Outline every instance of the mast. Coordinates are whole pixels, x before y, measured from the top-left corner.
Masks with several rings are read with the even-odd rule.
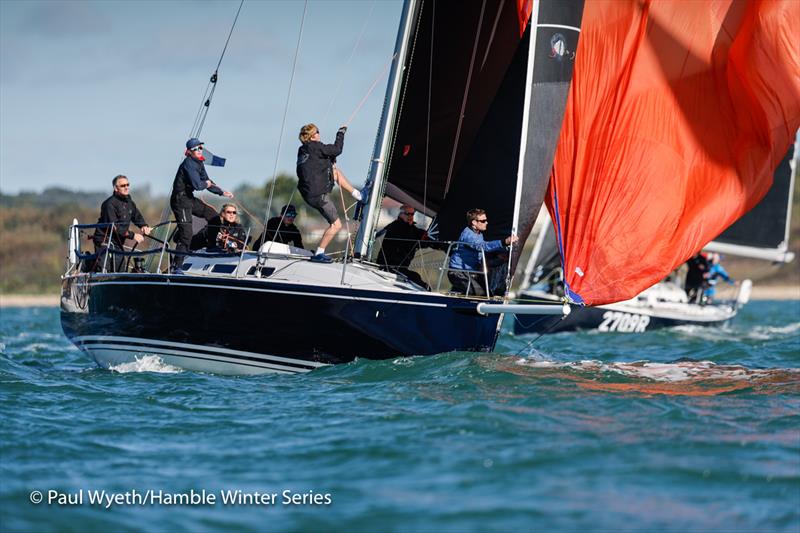
[[[369,200],[362,213],[361,222],[354,246],[355,253],[366,257],[371,251],[374,231],[379,215],[386,179],[387,160],[396,121],[397,109],[407,54],[410,47],[410,38],[420,3],[416,0],[406,0],[404,5],[396,43],[394,61],[389,76],[384,106],[373,152],[367,183],[371,185]]]

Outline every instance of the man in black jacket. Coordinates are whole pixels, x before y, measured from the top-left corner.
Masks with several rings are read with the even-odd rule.
[[[315,262],[331,263],[332,259],[324,253],[326,247],[342,227],[335,205],[330,197],[335,182],[359,201],[363,199],[361,194],[334,165],[337,156],[342,153],[346,127],[342,126],[337,132],[334,144],[321,144],[319,129],[312,123],[301,127],[299,138],[302,143],[298,150],[297,164],[298,188],[304,200],[321,214],[330,225],[326,230],[311,260]]]
[[[126,239],[134,240],[137,244],[143,242],[145,235],[149,235],[150,229],[135,203],[130,196],[130,181],[125,175],[117,175],[112,180],[113,194],[102,203],[97,224],[114,224],[96,228],[93,237],[96,252],[99,254],[95,268],[102,268],[107,248],[122,250]],[[125,256],[116,255],[110,265],[105,265],[113,271],[121,271]],[[140,235],[130,230],[131,223],[142,229]]]
[[[204,167],[203,144],[198,138],[190,138],[186,144],[185,160],[180,165],[173,183],[170,205],[177,222],[177,231],[174,237],[177,252],[187,252],[190,248],[192,237],[192,215],[203,218],[208,222],[217,216],[216,211],[210,206],[193,195],[194,191],[207,190],[215,194],[229,198],[233,198],[233,193],[220,189],[209,177]],[[171,272],[179,272],[184,258],[183,254],[174,254],[172,260]]]
[[[384,270],[397,272],[403,275],[418,285],[429,290],[428,284],[424,282],[418,273],[408,268],[418,248],[427,244],[422,242],[427,240],[427,232],[415,226],[414,218],[415,212],[413,207],[406,205],[402,205],[397,219],[378,232],[376,236],[383,235],[383,241],[378,257],[378,261]]]
[[[304,247],[300,231],[294,223],[294,221],[297,215],[297,211],[294,205],[289,204],[282,207],[281,211],[281,215],[269,219],[264,232],[254,244],[253,249],[258,250],[264,242],[270,241],[288,244],[297,248],[303,249]]]

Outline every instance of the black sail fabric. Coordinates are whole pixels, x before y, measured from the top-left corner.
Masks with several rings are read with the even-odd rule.
[[[510,234],[513,227],[521,146],[525,146],[518,236],[520,250],[532,227],[545,192],[569,86],[583,2],[536,2],[533,8],[537,26],[533,29],[529,20],[521,25],[516,2],[463,2],[426,0],[420,4],[412,37],[414,43],[406,61],[402,94],[389,157],[387,176],[387,192],[395,191],[425,207],[426,212],[437,214],[438,239],[455,241],[466,223],[465,211],[477,207],[487,210],[490,220],[486,239],[502,238]],[[530,102],[526,100],[531,30],[536,30],[536,43]],[[526,132],[522,127],[527,105],[529,118]]]
[[[792,180],[790,162],[794,156],[793,144],[786,155],[782,160],[773,175],[773,184],[763,199],[746,214],[734,223],[715,239],[715,242],[766,249],[776,249],[784,245],[788,237],[788,220],[792,189]]]

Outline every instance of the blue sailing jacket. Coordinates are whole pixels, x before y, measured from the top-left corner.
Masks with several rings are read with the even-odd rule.
[[[476,232],[467,226],[461,233],[458,240],[464,244],[459,244],[452,253],[450,259],[449,268],[453,269],[472,270],[482,270],[480,251],[481,249],[486,253],[500,251],[506,247],[501,240],[485,241],[483,237],[482,233]]]

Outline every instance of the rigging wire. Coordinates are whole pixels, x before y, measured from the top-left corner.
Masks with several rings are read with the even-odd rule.
[[[432,88],[433,64],[434,53],[435,31],[436,0],[433,0],[432,4],[430,56],[429,57],[429,70],[427,108],[426,130],[425,160],[423,190],[423,208],[427,213],[427,200],[429,173],[430,132],[431,114]]]
[[[241,0],[221,53],[214,71],[207,85],[188,137],[199,137],[203,127],[213,96],[218,78],[218,73],[243,6],[244,0]],[[165,220],[169,215],[170,208],[169,201],[162,211],[161,219]],[[164,239],[169,240],[169,226],[167,225],[165,230]],[[172,187],[169,194],[172,195]]]
[[[356,51],[358,50],[375,7],[376,0],[372,0],[371,7],[363,24],[359,35],[352,49],[349,57],[342,70],[343,74],[339,77],[339,81],[323,117],[321,123],[324,128],[334,103],[337,99],[341,91],[345,77],[345,73],[349,72],[349,68]]]
[[[196,115],[195,120],[190,133],[190,137],[199,137],[205,122],[216,88],[216,84],[218,80],[220,67],[226,52],[234,30],[243,6],[244,0],[241,0],[238,9],[221,53],[218,62],[206,88],[203,99]]]
[[[284,133],[287,115],[291,99],[292,90],[293,86],[302,39],[308,4],[308,0],[305,0],[294,58],[285,107],[278,140],[278,144],[272,176],[272,184],[270,190],[269,198],[265,212],[263,225],[266,226],[271,208],[277,179],[277,171]]]

